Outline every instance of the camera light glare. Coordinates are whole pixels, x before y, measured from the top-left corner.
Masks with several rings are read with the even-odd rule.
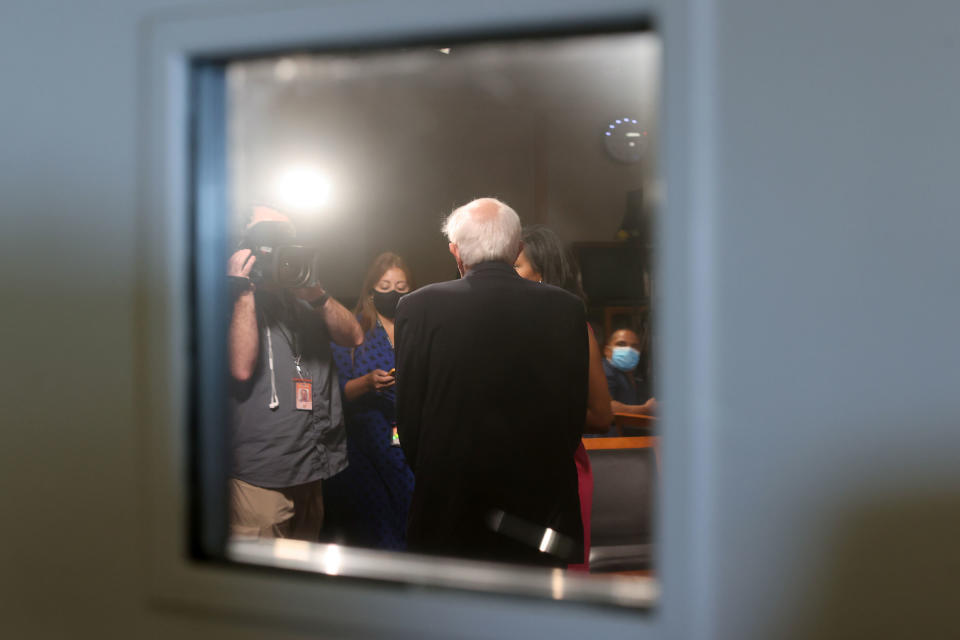
[[[329,545],[324,553],[322,561],[323,565],[323,571],[329,575],[335,575],[339,574],[342,564],[342,555],[338,546],[334,544]]]
[[[314,210],[326,205],[330,197],[331,185],[329,177],[317,168],[303,165],[299,165],[286,168],[279,173],[275,182],[275,194],[281,205],[292,210],[305,211]]]

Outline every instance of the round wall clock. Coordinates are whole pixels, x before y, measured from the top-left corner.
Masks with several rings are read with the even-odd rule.
[[[648,132],[640,125],[636,119],[627,118],[613,120],[605,129],[603,135],[603,143],[608,154],[617,161],[624,163],[635,163],[641,161],[646,152]]]

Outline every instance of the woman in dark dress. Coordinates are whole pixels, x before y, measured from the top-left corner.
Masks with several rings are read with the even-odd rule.
[[[581,287],[579,271],[557,235],[548,228],[541,225],[524,227],[522,235],[523,248],[516,261],[515,267],[519,275],[527,279],[560,287],[584,300],[586,297]],[[607,385],[598,344],[588,323],[586,328],[589,347],[588,406],[584,421],[584,433],[599,434],[606,432],[613,419],[610,394]],[[570,569],[589,571],[590,526],[593,489],[593,477],[588,455],[582,441],[575,452],[584,539],[584,563],[570,565]]]
[[[353,349],[331,345],[344,399],[349,467],[324,483],[324,494],[331,537],[344,544],[395,550],[405,549],[406,523],[414,480],[395,435],[395,392],[393,336],[393,322],[399,297],[412,289],[408,269],[398,254],[384,253],[376,258],[367,273],[355,312],[365,334],[363,344]]]

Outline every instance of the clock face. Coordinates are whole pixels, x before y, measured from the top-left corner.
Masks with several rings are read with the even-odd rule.
[[[636,119],[626,118],[620,118],[610,123],[604,131],[603,140],[606,150],[610,156],[620,162],[627,163],[636,163],[643,159],[646,152],[648,133]]]

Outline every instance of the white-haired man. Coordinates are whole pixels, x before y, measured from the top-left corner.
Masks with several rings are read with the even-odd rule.
[[[586,410],[588,346],[582,302],[562,289],[525,280],[512,267],[521,249],[519,217],[507,204],[485,197],[454,210],[443,226],[462,279],[426,286],[401,298],[395,323],[397,362],[397,418],[400,443],[416,480],[409,518],[408,548],[413,551],[483,559],[557,566],[582,561],[582,529],[574,458]]]

